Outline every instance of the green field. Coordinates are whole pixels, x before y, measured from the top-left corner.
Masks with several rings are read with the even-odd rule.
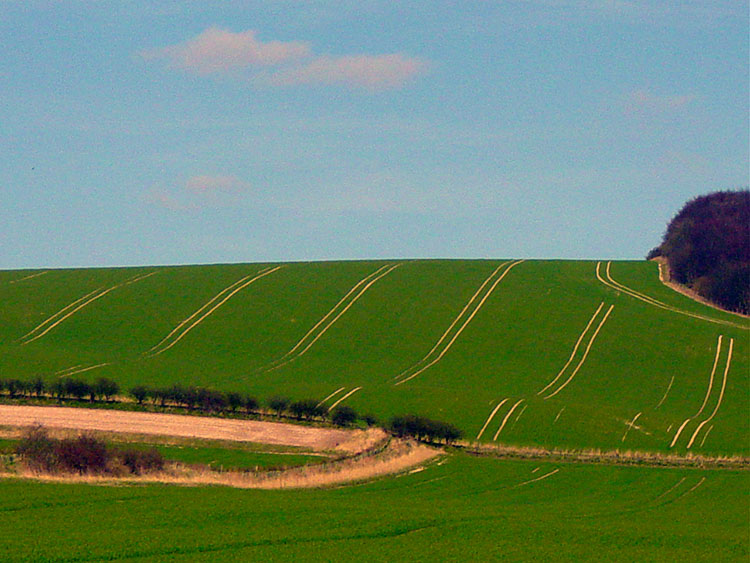
[[[697,561],[747,561],[748,472],[687,470],[506,461],[452,454],[416,473],[355,486],[323,490],[263,491],[165,486],[110,487],[68,484],[44,484],[10,479],[2,484],[0,552],[14,561],[174,560],[233,561],[264,560],[520,560]]]
[[[748,320],[701,305],[661,285],[654,262],[624,262],[600,263],[572,261],[472,261],[345,262],[238,265],[72,270],[0,272],[0,378],[110,377],[123,386],[185,384],[248,392],[264,399],[280,393],[296,399],[329,397],[381,418],[414,412],[457,424],[470,439],[507,445],[747,456],[750,448],[750,336]],[[43,483],[6,478],[0,485],[0,557],[15,561],[172,560],[499,560],[742,561],[748,558],[749,473],[745,470],[687,469],[502,460],[451,453],[415,473],[332,489],[264,491],[158,485],[109,486]],[[243,468],[273,462],[274,454],[228,448],[162,446],[169,458]],[[304,455],[288,457],[291,465],[311,461]],[[2,441],[0,451],[11,449],[12,441]]]
[[[342,388],[328,405],[359,387],[344,403],[385,420],[395,414],[414,412],[455,423],[473,440],[497,405],[505,399],[480,439],[520,445],[668,451],[679,428],[687,421],[672,450],[683,453],[692,438],[691,452],[747,455],[750,446],[749,353],[748,320],[698,304],[660,284],[655,262],[613,262],[611,279],[663,304],[659,306],[597,280],[597,262],[533,261],[504,265],[482,290],[483,283],[504,261],[468,261],[422,261],[291,263],[269,272],[270,265],[258,264],[120,269],[55,270],[30,278],[35,272],[0,272],[0,377],[31,378],[41,374],[48,381],[79,369],[81,378],[111,377],[127,388],[138,383],[154,386],[178,382],[253,393],[263,399],[279,393],[295,398],[323,398]],[[106,291],[99,298],[64,309],[97,290]],[[567,369],[545,393],[538,395],[568,363]],[[733,356],[727,369],[730,342]],[[306,340],[304,336],[324,320]]]

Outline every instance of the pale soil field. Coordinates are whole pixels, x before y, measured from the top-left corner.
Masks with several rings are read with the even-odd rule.
[[[51,429],[60,428],[93,431],[146,434],[205,439],[252,442],[308,448],[316,451],[333,450],[348,453],[354,453],[368,449],[384,438],[382,430],[372,429],[365,431],[322,428],[283,423],[168,414],[61,407],[24,406],[20,405],[0,405],[0,426],[27,427],[39,424]]]
[[[216,472],[177,464],[164,471],[145,475],[114,478],[110,476],[50,475],[36,473],[22,468],[19,472],[2,476],[58,481],[79,481],[104,483],[127,482],[156,482],[195,485],[220,485],[243,488],[296,488],[330,486],[371,479],[389,474],[398,473],[422,464],[440,455],[440,450],[405,440],[390,439],[382,429],[348,430],[308,427],[283,423],[237,420],[167,414],[57,407],[0,405],[0,426],[20,428],[42,424],[47,429],[101,432],[128,435],[145,435],[259,443],[307,448],[319,451],[333,451],[347,455],[343,459],[320,465],[263,473],[241,472]]]

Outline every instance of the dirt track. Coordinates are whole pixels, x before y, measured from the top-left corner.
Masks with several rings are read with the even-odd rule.
[[[254,442],[311,448],[317,450],[327,450],[356,451],[364,449],[379,439],[371,432],[317,428],[291,424],[194,416],[79,408],[0,405],[0,425],[11,426],[29,426],[40,424],[50,428],[60,428],[114,432],[162,435],[211,439]]]

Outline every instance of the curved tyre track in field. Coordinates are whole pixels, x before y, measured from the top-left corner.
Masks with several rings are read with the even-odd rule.
[[[618,282],[612,278],[610,272],[611,260],[606,267],[606,280],[601,276],[600,271],[601,262],[597,262],[596,271],[596,278],[603,284],[616,291],[624,293],[629,296],[658,308],[697,319],[733,327],[750,331],[750,327],[745,326],[729,321],[714,318],[689,312],[664,303],[653,298],[647,295],[636,291]]]
[[[727,378],[732,357],[734,339],[730,339],[729,349],[725,369],[724,371],[722,385],[716,406],[710,416],[699,425],[693,434],[687,446],[688,449],[691,448],[701,429],[715,417],[721,405],[725,391]]]
[[[393,385],[397,386],[407,382],[416,377],[440,361],[449,350],[498,285],[513,267],[526,260],[518,260],[511,263],[494,282],[484,294],[468,315],[466,319],[450,340],[443,347],[434,359],[430,359],[439,349],[450,333],[469,310],[474,302],[498,273],[508,262],[503,263],[493,271],[471,298],[428,354],[410,368],[398,375],[395,379],[401,379]]]
[[[38,277],[46,274],[50,272],[48,271],[44,271],[37,273],[33,274],[23,277],[19,279],[12,280],[7,283],[12,284],[18,283]]]
[[[303,337],[296,345],[283,356],[273,362],[261,371],[274,371],[304,355],[346,312],[358,300],[364,295],[371,286],[400,266],[401,263],[385,265],[361,280],[351,288],[347,294],[311,329]],[[332,319],[328,320],[342,305],[344,306]],[[357,291],[356,295],[352,296]]]
[[[604,306],[604,302],[601,303],[579,337],[568,360],[554,379],[538,392],[537,395],[541,395],[557,382],[571,363],[574,358],[583,339],[601,310]]]
[[[611,305],[603,317],[593,334],[579,362],[567,380],[554,391],[544,397],[545,400],[549,399],[562,391],[574,378],[583,365],[590,351],[592,346],[600,331],[606,321],[614,308],[614,305]]]
[[[682,432],[689,423],[699,417],[703,412],[709,400],[713,386],[715,374],[719,362],[722,346],[723,335],[719,335],[717,342],[717,347],[715,357],[710,375],[706,393],[702,404],[697,412],[683,421],[676,432],[670,444],[670,448],[674,447],[678,440]],[[733,339],[730,339],[730,343],[724,373],[724,377],[720,394],[715,410],[707,420],[700,424],[690,441],[688,447],[690,447],[695,439],[699,430],[709,421],[714,417],[721,403],[723,396],[732,355],[733,343]]]
[[[152,272],[144,275],[138,275],[104,290],[100,288],[90,293],[68,305],[47,319],[21,338],[22,345],[28,344],[44,336],[65,320],[80,310],[114,290],[137,282],[156,274],[156,272]]]
[[[278,266],[274,268],[269,267],[262,270],[256,274],[247,276],[230,285],[215,296],[190,316],[184,320],[161,341],[146,353],[150,357],[157,356],[167,351],[175,345],[193,329],[225,303],[238,292],[260,279],[275,272],[284,266]]]

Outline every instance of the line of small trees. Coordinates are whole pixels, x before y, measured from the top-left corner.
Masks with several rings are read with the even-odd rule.
[[[243,412],[249,415],[262,414],[265,410],[258,399],[252,395],[236,392],[226,392],[207,388],[175,384],[167,387],[151,387],[137,384],[127,392],[140,406],[147,402],[163,408],[180,408],[214,414]],[[0,394],[5,393],[10,399],[31,398],[47,398],[96,402],[118,402],[120,387],[116,382],[106,378],[100,378],[92,383],[68,376],[48,383],[41,378],[31,380],[7,379],[0,380]],[[337,426],[350,426],[361,420],[370,427],[378,422],[373,415],[360,416],[352,407],[341,405],[331,411],[314,399],[293,400],[283,396],[273,396],[267,402],[268,409],[278,417],[287,416],[302,420],[329,420]]]
[[[101,401],[112,402],[120,390],[119,383],[106,378],[99,378],[92,383],[74,378],[62,378],[49,383],[45,382],[40,376],[32,380],[8,379],[0,379],[0,393],[6,393],[10,398],[33,397],[41,398],[48,397],[59,399],[72,399],[83,400],[87,399],[92,402]]]
[[[422,416],[408,414],[410,415],[395,416],[390,422],[389,429],[394,435],[401,437],[411,437],[421,441],[432,442],[444,442],[447,444],[451,444],[461,438],[463,433],[458,427],[446,422],[433,420]]]
[[[129,394],[140,406],[147,402],[162,408],[180,408],[212,414],[230,413],[234,414],[243,412],[249,415],[258,415],[270,411],[278,417],[285,416],[308,421],[329,421],[338,426],[350,426],[361,420],[369,426],[377,425],[377,419],[371,415],[360,416],[353,408],[342,404],[330,411],[326,406],[313,399],[292,400],[284,396],[274,396],[267,401],[265,410],[256,397],[244,393],[219,391],[207,388],[175,384],[167,387],[150,387],[143,385],[136,385],[129,390]],[[0,380],[0,392],[13,399],[26,397],[85,400],[92,402],[117,402],[120,389],[118,383],[102,377],[92,383],[69,377],[59,379],[49,384],[40,378],[28,381],[13,379]],[[452,424],[412,414],[393,417],[387,426],[387,430],[399,437],[410,437],[421,441],[451,444],[462,437],[462,431]]]

